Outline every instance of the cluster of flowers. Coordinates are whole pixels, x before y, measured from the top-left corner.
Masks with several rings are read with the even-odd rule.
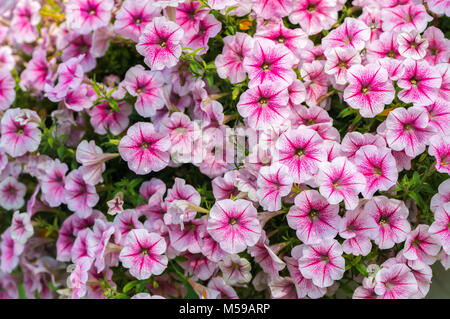
[[[450,263],[450,43],[441,29],[450,13],[450,0],[197,0],[13,0],[0,3],[0,232],[0,297],[139,298],[241,298],[254,297],[291,298],[346,296],[357,298],[424,298],[428,292],[432,277],[431,265],[438,261],[447,269]],[[110,68],[121,70],[118,64],[127,67],[121,74],[107,73]]]

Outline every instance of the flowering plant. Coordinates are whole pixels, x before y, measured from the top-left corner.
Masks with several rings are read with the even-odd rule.
[[[450,268],[450,81],[449,0],[67,0],[13,0],[0,3],[0,298],[341,298],[423,298],[428,294],[432,277],[431,265],[439,261],[446,269]]]

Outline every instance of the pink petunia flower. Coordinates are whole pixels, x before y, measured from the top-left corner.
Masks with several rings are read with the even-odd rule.
[[[225,282],[230,285],[242,284],[246,284],[251,281],[252,276],[250,272],[251,268],[251,264],[248,260],[244,258],[240,258],[238,254],[231,254],[224,257],[226,258],[218,263],[219,267],[222,272],[223,278]]]
[[[370,39],[370,29],[363,21],[353,18],[347,17],[341,25],[327,34],[327,36],[323,38],[322,43],[323,48],[326,50],[336,47],[341,47],[345,49],[352,48],[359,52],[365,47],[365,43]]]
[[[383,111],[385,105],[391,103],[395,96],[395,90],[391,81],[389,81],[387,71],[380,66],[375,64],[370,64],[365,66],[359,65],[352,66],[347,72],[347,80],[349,84],[344,90],[344,99],[352,108],[359,109],[362,116],[371,118]]]
[[[156,17],[144,29],[139,39],[139,42],[136,46],[136,50],[145,57],[144,62],[153,70],[161,70],[167,67],[172,67],[176,65],[181,54],[182,48],[181,43],[184,33],[183,29],[179,27],[176,23],[170,21],[164,17]]]
[[[159,73],[152,71],[146,71],[142,65],[136,65],[128,70],[123,81],[123,85],[130,94],[137,97],[137,100],[135,104],[135,108],[139,115],[146,117],[150,117],[155,115],[157,110],[164,107],[164,101],[162,97],[163,93],[162,89],[163,81]]]
[[[58,238],[56,242],[56,260],[63,262],[71,260],[71,254],[75,239],[73,221],[75,215],[72,215],[65,219],[60,228],[58,234]]]
[[[285,17],[289,15],[292,9],[292,1],[286,0],[258,0],[254,1],[252,9],[257,15],[263,18],[280,18]]]
[[[335,239],[326,239],[315,245],[308,245],[303,247],[302,256],[298,259],[299,269],[303,276],[308,279],[311,279],[314,285],[323,288],[330,287],[334,282],[334,281],[342,278],[345,270],[345,260],[342,256],[343,251],[341,246]]]
[[[198,32],[187,33],[183,39],[183,43],[185,47],[189,47],[190,49],[195,50],[199,49],[198,54],[202,55],[206,53],[209,48],[208,43],[209,39],[214,37],[220,32],[222,27],[221,22],[216,19],[213,14],[208,14],[199,20]]]
[[[177,224],[169,226],[169,231],[170,243],[173,248],[180,252],[188,251],[193,254],[200,253],[202,249],[201,248],[203,245],[203,238],[206,230],[205,223],[205,218],[201,218],[199,219],[194,219],[189,221],[185,221],[183,227]]]
[[[441,63],[447,63],[450,56],[450,40],[446,39],[443,32],[439,29],[431,25],[423,34],[423,38],[427,40],[428,44],[427,51],[425,58],[430,65],[435,65]]]
[[[438,208],[450,202],[450,179],[447,179],[438,186],[438,193],[435,194],[431,199],[430,205],[430,209],[433,213]]]
[[[227,78],[234,84],[244,81],[246,77],[246,72],[243,65],[244,57],[248,55],[252,51],[253,45],[253,38],[246,34],[237,31],[236,35],[223,38],[224,44],[224,48],[221,54],[217,55],[215,62],[217,73],[220,78]]]
[[[121,250],[119,258],[125,268],[128,268],[131,274],[132,275],[139,280],[147,279],[152,275],[159,275],[164,271],[167,266],[168,260],[164,254],[167,246],[165,240],[159,235],[155,233],[150,233],[144,229],[137,229],[130,231],[125,239],[124,248]]]
[[[429,155],[434,156],[436,160],[435,168],[438,172],[450,174],[450,136],[446,135],[442,135],[436,134],[430,138],[429,143],[430,145],[428,151]]]
[[[427,0],[427,4],[430,11],[440,16],[441,15],[443,15],[450,16],[450,4],[448,1],[444,0]]]
[[[40,119],[36,112],[28,109],[23,109],[15,108],[13,109],[8,109],[3,115],[1,121],[1,132],[0,145],[5,151],[5,152],[14,157],[21,156],[28,152],[33,152],[37,150],[41,140],[41,132],[38,127],[40,123]]]
[[[446,203],[441,206],[436,208],[434,214],[434,221],[429,228],[428,232],[437,238],[442,246],[444,251],[448,254],[450,254],[450,227],[449,229],[450,221],[450,204]]]
[[[424,152],[429,139],[434,133],[433,129],[428,125],[429,121],[427,113],[422,108],[416,107],[411,107],[407,109],[403,108],[396,108],[390,112],[386,120],[386,139],[389,147],[396,151],[405,150],[406,156],[414,157]]]
[[[29,213],[19,213],[17,210],[13,215],[11,223],[10,233],[12,239],[21,244],[25,244],[28,240],[34,233],[33,225],[32,227],[30,217]]]
[[[205,256],[199,253],[196,254],[186,253],[182,256],[188,259],[180,263],[181,267],[185,270],[186,275],[192,275],[192,280],[207,280],[211,278],[217,269],[217,263],[210,260]]]
[[[17,2],[13,11],[13,14],[10,26],[11,30],[15,30],[14,35],[15,40],[20,43],[30,43],[35,41],[38,37],[39,33],[36,27],[41,20],[41,16],[39,12],[41,5],[39,1],[29,0],[21,0]]]
[[[0,258],[0,268],[3,272],[10,273],[16,268],[19,263],[19,256],[23,253],[25,246],[16,241],[12,239],[11,234],[11,228],[7,228],[1,236],[0,249],[1,253]]]
[[[307,44],[307,36],[304,31],[299,28],[297,29],[290,29],[285,27],[283,23],[279,23],[279,25],[264,30],[255,34],[255,38],[262,38],[273,41],[276,44],[282,44],[292,51],[293,54],[298,57],[302,48],[304,48]]]
[[[51,207],[56,207],[61,205],[61,203],[65,203],[65,175],[68,170],[67,164],[61,162],[57,159],[49,165],[46,171],[45,175],[42,179],[42,185],[41,183],[42,191],[41,198],[47,202]]]
[[[404,264],[399,263],[388,267],[384,267],[377,272],[375,279],[375,285],[374,289],[376,294],[380,296],[380,298],[385,299],[405,299],[409,297],[416,293],[418,287],[417,282],[414,276],[408,267]]]
[[[398,176],[398,172],[395,159],[388,148],[378,148],[372,145],[367,145],[362,147],[356,152],[355,161],[358,171],[363,174],[366,180],[366,184],[364,189],[361,193],[366,199],[370,199],[377,190],[383,191],[387,190],[396,184]]]
[[[14,100],[16,95],[15,90],[15,82],[10,72],[6,69],[1,69],[0,72],[0,110],[4,111],[10,107]]]
[[[448,132],[450,132],[450,109],[448,106],[448,102],[438,97],[434,103],[423,107],[427,111],[429,119],[429,126],[433,127],[435,130],[437,132],[444,135]]]
[[[201,3],[194,1],[190,1],[188,2],[184,2],[177,6],[176,11],[176,22],[187,34],[196,33],[199,31],[199,21],[205,17],[209,12],[208,8],[202,6]]]
[[[160,15],[160,9],[153,6],[151,1],[146,1],[144,2],[136,0],[127,0],[122,3],[120,8],[115,15],[114,27],[114,31],[126,38],[133,40],[134,42],[138,42],[140,36],[146,25],[150,23],[152,19]]]
[[[339,209],[338,205],[332,205],[328,203],[326,199],[319,194],[316,190],[305,190],[295,197],[295,205],[291,207],[286,217],[289,226],[296,230],[297,237],[306,244],[317,244],[326,239],[332,239],[337,235],[340,222],[340,218],[338,214]]]
[[[226,297],[223,299],[239,299],[239,298],[236,292],[231,286],[227,285],[222,277],[215,277],[208,281],[208,288],[215,290],[220,292],[222,297]]]
[[[250,88],[241,95],[237,108],[241,116],[248,119],[248,125],[255,129],[261,129],[270,124],[275,125],[281,124],[289,115],[289,109],[287,108],[287,104],[289,97],[286,88],[281,88],[272,82],[266,82],[263,84]]]
[[[381,148],[386,147],[386,143],[384,139],[380,135],[376,135],[371,133],[365,133],[363,134],[359,132],[348,132],[344,137],[341,144],[342,145],[341,150],[342,154],[353,162],[357,151],[362,147],[366,145],[373,145],[377,147],[377,148]]]
[[[339,236],[345,239],[342,245],[343,251],[347,254],[360,255],[365,256],[370,253],[372,246],[370,239],[371,232],[375,230],[377,225],[362,208],[359,207],[354,210],[346,212],[339,229]]]
[[[344,157],[337,157],[331,162],[324,162],[319,164],[319,171],[316,178],[320,194],[325,197],[330,204],[337,204],[344,200],[346,210],[351,210],[355,209],[359,201],[358,194],[363,190],[366,183],[364,176],[358,172],[354,164]]]
[[[335,47],[325,52],[327,59],[325,63],[324,72],[331,75],[334,75],[336,83],[342,85],[347,83],[347,70],[353,66],[361,64],[361,56],[357,51],[352,48]]]
[[[94,132],[101,135],[106,135],[108,129],[113,135],[118,135],[124,131],[128,127],[129,121],[128,117],[132,111],[132,106],[124,101],[118,103],[118,111],[112,108],[109,102],[103,102],[95,106],[88,112],[90,115],[90,122],[94,129]]]
[[[250,80],[249,87],[257,86],[269,82],[276,83],[279,88],[283,87],[287,87],[296,79],[296,75],[292,67],[298,63],[299,61],[289,49],[280,44],[276,44],[269,40],[263,39],[257,39],[251,54],[245,56],[243,63],[244,67],[248,74]]]
[[[430,66],[425,60],[417,61],[408,59],[403,62],[405,69],[404,73],[398,81],[397,83],[399,87],[403,89],[397,94],[400,100],[406,103],[412,103],[415,105],[425,105],[432,104],[438,96],[438,90],[440,87],[442,82],[442,78],[440,75],[436,66]]]
[[[276,244],[271,247],[264,231],[263,230],[261,236],[258,243],[248,249],[251,256],[254,258],[255,262],[259,264],[265,273],[266,272],[269,276],[269,278],[275,278],[279,277],[279,272],[284,269],[286,265],[276,254],[280,247],[281,246]]]
[[[318,33],[325,29],[326,30],[330,29],[337,20],[338,12],[338,8],[335,1],[331,0],[300,0],[298,1],[294,1],[292,11],[289,16],[289,21],[294,24],[300,24],[301,28],[309,35],[313,35]]]
[[[26,186],[18,181],[12,176],[5,177],[0,183],[0,206],[7,210],[19,209],[25,204],[24,197],[26,193]]]
[[[309,180],[313,174],[317,173],[318,169],[317,165],[325,159],[325,154],[321,146],[323,141],[315,131],[306,127],[299,127],[299,128],[289,130],[281,135],[276,144],[275,161],[278,161],[289,168],[289,172],[292,176],[295,183],[303,183]]]
[[[128,128],[127,135],[122,138],[119,145],[119,152],[123,159],[128,162],[128,165],[131,170],[140,175],[147,174],[152,171],[160,171],[169,164],[169,149],[171,144],[169,136],[155,131],[153,124],[149,123],[139,122]]]
[[[270,166],[262,167],[259,172],[258,176],[257,185],[258,186],[257,193],[258,198],[261,205],[265,210],[274,211],[281,209],[281,198],[289,194],[292,188],[293,178],[289,174],[289,169],[285,166],[279,163],[275,163]]]
[[[87,34],[94,30],[96,30],[107,25],[111,17],[111,12],[114,6],[114,0],[71,0],[66,6],[66,11],[67,23],[70,28],[82,34]]]
[[[367,202],[364,208],[365,212],[377,223],[376,231],[371,232],[371,237],[380,249],[389,249],[393,247],[395,243],[399,243],[405,241],[406,238],[411,229],[410,223],[406,220],[409,214],[408,210],[403,202],[395,199],[389,199],[384,196],[377,196]]]
[[[433,264],[436,260],[436,257],[439,252],[441,247],[437,239],[433,235],[429,233],[429,226],[427,225],[419,224],[415,230],[409,233],[406,239],[403,251],[403,255],[406,259],[415,261],[419,261],[429,265]]]
[[[313,106],[317,106],[317,100],[328,92],[329,77],[327,75],[324,71],[324,63],[315,59],[312,63],[303,63],[300,72],[304,82],[306,90],[306,96],[305,100],[307,105],[311,107]],[[320,107],[326,103],[326,100],[321,103]]]
[[[390,8],[382,9],[381,14],[382,22],[383,20],[382,27],[383,31],[396,31],[409,32],[415,30],[420,33],[425,30],[428,23],[433,19],[427,12],[425,8],[422,4],[408,4],[404,5],[398,5],[394,7]]]
[[[233,201],[229,199],[225,199],[216,202],[211,209],[208,217],[207,230],[213,239],[219,242],[221,248],[228,253],[233,254],[244,251],[248,246],[252,246],[256,244],[261,234],[261,226],[257,218],[257,212],[252,203],[246,200],[240,199]]]
[[[408,32],[403,32],[398,35],[397,40],[399,47],[398,49],[400,54],[407,59],[420,60],[424,58],[427,52],[426,50],[428,47],[428,41],[420,36],[420,34],[415,31]]]
[[[45,84],[50,84],[52,75],[52,71],[51,68],[54,64],[55,60],[53,59],[49,61],[47,60],[46,51],[42,49],[36,48],[32,55],[32,59],[28,63],[26,67],[20,75],[20,85],[22,89],[29,89],[33,91],[35,90],[39,92],[44,90]]]
[[[96,205],[99,200],[99,196],[96,191],[95,186],[89,184],[85,181],[83,177],[83,173],[81,169],[76,169],[78,170],[74,170],[67,175],[65,182],[65,201],[69,209],[74,212],[79,216],[83,218],[90,216],[92,212],[92,208]]]

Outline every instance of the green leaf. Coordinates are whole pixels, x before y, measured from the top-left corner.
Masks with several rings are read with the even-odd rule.
[[[132,282],[128,282],[123,288],[122,290],[125,294],[126,293],[133,289],[139,282],[140,281],[130,281]]]
[[[58,146],[57,153],[58,156],[61,160],[64,156],[64,148],[65,150],[64,146],[60,146],[59,148]]]
[[[365,265],[361,264],[357,264],[356,266],[355,264],[355,268],[365,277],[368,277],[368,273],[366,268]]]

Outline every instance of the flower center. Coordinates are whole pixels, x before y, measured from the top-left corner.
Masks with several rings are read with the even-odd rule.
[[[429,50],[431,53],[431,55],[436,56],[439,54],[439,49],[436,47],[431,47],[433,48],[429,48]]]
[[[232,225],[236,225],[238,222],[239,221],[235,218],[233,217],[229,219],[229,224]]]
[[[382,168],[379,166],[375,166],[373,169],[374,176],[375,175],[379,177],[382,176]]]
[[[186,131],[187,130],[183,127],[179,127],[175,129],[175,132],[180,135],[184,135]]]
[[[395,58],[397,54],[396,53],[394,50],[390,50],[387,54],[387,56],[391,58]]]
[[[413,130],[413,125],[411,123],[407,123],[405,124],[404,125],[404,130],[410,132]]]
[[[370,87],[364,86],[361,88],[361,93],[366,94],[370,91],[369,88]]]
[[[412,49],[416,49],[417,48],[417,44],[415,42],[411,42],[410,44],[410,48]]]
[[[5,191],[5,192],[11,196],[15,196],[17,193],[17,189],[11,185],[7,187]]]
[[[448,166],[450,164],[450,160],[448,156],[447,155],[443,155],[442,157],[441,155],[441,166]]]
[[[261,107],[265,107],[268,106],[269,100],[268,98],[264,97],[263,97],[259,99],[258,103]]]
[[[348,68],[347,67],[347,63],[344,61],[340,61],[338,64],[339,68],[344,69]]]
[[[329,259],[328,255],[321,255],[320,260],[325,263],[329,263],[330,260]]]
[[[161,40],[160,45],[159,43],[160,48],[164,48],[168,45],[167,44],[166,40]]]
[[[305,155],[305,149],[303,148],[296,148],[295,151],[295,155],[299,157],[301,157]]]
[[[141,150],[148,150],[149,148],[149,144],[147,142],[143,141],[140,146]]]
[[[134,19],[134,24],[137,25],[141,24],[142,22],[141,18],[137,17]]]
[[[315,210],[316,209],[311,209],[308,215],[312,221],[313,220],[316,219],[319,215],[319,211]]]
[[[313,4],[308,4],[307,10],[310,12],[314,12],[316,10],[316,6]]]
[[[309,119],[305,121],[305,124],[308,126],[316,124],[316,123],[315,119]]]
[[[410,79],[410,82],[412,86],[417,86],[418,82],[418,80],[417,79],[413,77],[413,78]]]
[[[266,62],[264,62],[261,66],[262,70],[267,71],[269,70],[270,66],[270,64]]]
[[[387,225],[389,220],[388,221],[388,217],[384,216],[380,218],[379,221],[380,226],[384,226]]]
[[[283,35],[281,35],[276,38],[276,39],[278,43],[285,43],[286,39]]]
[[[147,248],[142,248],[140,252],[141,255],[145,256],[149,255],[149,249]]]

